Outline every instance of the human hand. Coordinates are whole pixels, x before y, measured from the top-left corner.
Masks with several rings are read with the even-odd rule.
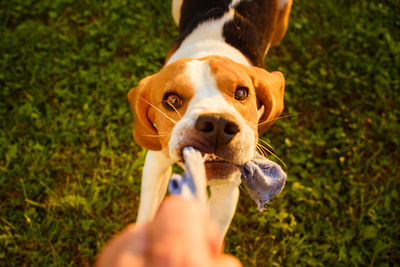
[[[196,266],[241,266],[240,262],[232,256],[220,253],[222,240],[221,235],[217,226],[211,219],[205,209],[201,206],[199,201],[194,199],[187,199],[180,196],[168,196],[164,201],[161,206],[153,221],[142,225],[130,225],[117,236],[108,243],[99,256],[96,266],[101,267],[115,266],[117,267],[140,266],[152,266],[156,267],[161,266],[165,267],[172,266],[176,267],[183,266],[193,267]]]

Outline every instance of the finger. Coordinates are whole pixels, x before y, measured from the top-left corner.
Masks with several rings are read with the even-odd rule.
[[[112,266],[121,267],[131,267],[133,266],[138,267],[142,267],[146,266],[146,259],[144,255],[140,254],[132,254],[132,253],[128,251],[125,251],[121,252],[116,261],[112,265],[108,265],[108,267],[114,267]]]
[[[190,200],[177,196],[168,196],[161,206],[150,228],[150,233],[149,237],[151,244],[150,254],[153,261],[152,266],[179,266],[188,265],[191,263],[206,263],[211,257],[217,249],[218,245],[214,245],[213,251],[210,244],[216,244],[217,241],[213,243],[209,241],[209,231],[219,234],[213,227],[209,228],[210,221],[207,213],[197,200]]]
[[[217,224],[212,220],[208,214],[206,218],[204,218],[205,222],[205,226],[206,228],[205,232],[210,249],[212,256],[214,257],[218,255],[223,251],[222,247],[223,243],[223,239],[219,228]]]
[[[213,266],[218,267],[222,266],[227,267],[242,267],[242,265],[238,259],[231,255],[223,254],[222,254],[214,260],[213,265]]]
[[[99,255],[95,265],[98,267],[102,267],[115,266],[122,267],[129,266],[133,261],[136,265],[134,266],[143,266],[138,264],[140,262],[144,262],[144,256],[148,249],[148,236],[147,234],[148,224],[138,225],[134,225],[132,224],[127,227],[119,234],[113,238],[108,242]]]
[[[172,196],[167,198],[162,207],[160,213],[164,211],[166,215],[173,219],[174,218],[177,220],[184,221],[188,220],[187,224],[191,229],[186,229],[189,227],[184,227],[186,230],[199,232],[199,230],[203,233],[207,240],[207,244],[211,250],[212,256],[215,256],[220,254],[222,250],[223,240],[220,230],[218,226],[211,218],[207,210],[195,199],[191,200],[184,199],[174,196]],[[172,212],[177,212],[178,214],[170,216]],[[196,226],[201,228],[200,229],[195,228]],[[192,240],[196,240],[193,237]]]

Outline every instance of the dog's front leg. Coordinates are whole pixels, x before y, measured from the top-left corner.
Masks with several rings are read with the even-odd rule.
[[[208,204],[211,217],[217,224],[220,230],[223,237],[224,237],[228,229],[236,209],[237,204],[239,197],[239,190],[238,186],[240,183],[240,175],[232,181],[228,183],[210,185],[211,196],[210,196]]]
[[[149,150],[147,153],[143,170],[142,179],[139,210],[136,223],[143,223],[151,220],[157,211],[166,192],[167,187],[169,179],[171,175],[171,169],[172,161],[168,158],[160,151],[155,151]]]

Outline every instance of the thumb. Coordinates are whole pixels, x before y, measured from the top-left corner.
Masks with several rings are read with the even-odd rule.
[[[226,267],[242,267],[242,265],[238,259],[231,255],[225,254],[223,254],[214,259],[214,266],[217,267],[223,266]]]

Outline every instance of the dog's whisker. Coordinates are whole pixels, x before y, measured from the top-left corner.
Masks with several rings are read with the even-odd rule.
[[[153,135],[149,134],[147,135],[143,135],[141,136],[150,137],[156,137],[154,138],[159,137],[169,136],[170,134],[171,133],[168,134],[157,134]]]
[[[260,144],[259,146],[259,150],[260,150],[262,155],[267,158],[268,158],[268,154],[267,153]]]
[[[265,124],[270,122],[279,120],[280,119],[287,118],[299,115],[302,113],[293,113],[295,114],[290,114],[278,117],[270,120],[264,121],[258,124],[258,126],[261,126]]]
[[[264,140],[259,138],[258,141],[260,141],[264,144],[268,146],[275,154],[276,152],[276,151],[269,143]]]
[[[263,148],[261,149],[265,150],[276,158],[283,164],[286,169],[287,169],[287,167],[283,160],[274,153],[268,149],[264,146],[260,144],[258,144],[260,148]]]
[[[160,63],[150,59],[147,61],[150,62],[159,66],[163,68],[164,66],[165,65],[161,64]]]
[[[265,153],[259,146],[259,144],[257,144],[256,147],[257,152],[262,156],[265,157],[267,157]]]
[[[258,144],[256,144],[256,152],[260,153],[260,151],[258,147]]]
[[[163,115],[169,120],[175,124],[177,123],[177,122],[164,113],[164,112],[151,103],[145,99],[141,97],[139,98],[144,101],[145,101],[145,102],[153,107]]]
[[[240,183],[239,186],[238,186],[240,191],[242,192],[246,192],[246,191],[242,183]]]
[[[181,115],[178,111],[171,103],[167,102],[168,105],[171,106],[178,115],[180,119],[182,119]]]

